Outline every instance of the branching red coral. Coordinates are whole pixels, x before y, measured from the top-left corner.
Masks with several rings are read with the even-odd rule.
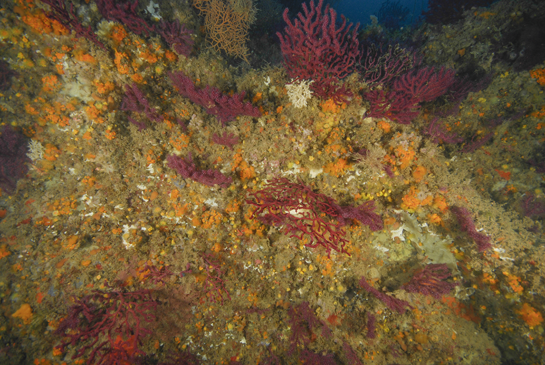
[[[232,178],[221,173],[220,171],[211,169],[205,170],[199,169],[193,160],[191,153],[189,153],[186,159],[175,155],[167,156],[167,162],[168,166],[178,172],[182,177],[191,179],[208,186],[218,185],[224,188],[228,186],[232,183]]]
[[[95,290],[94,292],[80,299],[76,299],[76,303],[70,307],[68,315],[60,323],[54,334],[67,338],[67,341],[62,342],[57,348],[63,352],[70,346],[76,349],[71,359],[81,358],[86,355],[88,359],[88,364],[112,364],[125,362],[129,363],[137,356],[146,354],[139,348],[143,338],[152,333],[150,329],[144,327],[144,324],[155,321],[156,302],[151,296],[151,290],[141,290],[130,292],[126,292],[118,290],[106,291]]]
[[[283,17],[287,25],[283,33],[277,32],[280,42],[286,70],[289,76],[295,79],[314,80],[310,88],[322,98],[333,98],[342,100],[344,95],[348,95],[351,93],[343,87],[337,87],[334,83],[352,73],[359,55],[357,33],[359,23],[350,31],[352,23],[347,25],[345,17],[341,16],[342,24],[337,30],[336,21],[337,13],[327,5],[322,13],[323,0],[319,0],[317,7],[312,0],[309,7],[303,2],[303,14],[299,13],[293,24],[288,16],[288,8],[284,10]]]
[[[257,207],[252,215],[264,224],[282,226],[287,233],[300,240],[307,239],[306,247],[312,247],[323,246],[329,255],[332,250],[346,253],[344,246],[349,242],[344,237],[345,233],[342,229],[343,224],[336,220],[340,215],[337,204],[330,198],[322,194],[313,192],[311,188],[301,183],[293,183],[285,178],[277,178],[268,183],[265,189],[249,194],[253,199],[246,202]]]
[[[408,124],[419,115],[419,106],[414,99],[407,95],[400,92],[375,89],[365,94],[366,99],[371,103],[370,111],[366,116],[377,118],[388,118],[401,124]]]
[[[439,122],[439,118],[434,118],[428,125],[423,128],[422,133],[425,135],[429,136],[431,141],[435,143],[448,143],[453,144],[462,142],[463,138],[459,137],[456,133],[449,133],[443,123]]]
[[[376,85],[387,84],[392,80],[400,76],[413,67],[416,63],[416,54],[410,52],[398,46],[388,46],[387,50],[383,50],[381,45],[370,44],[362,53],[361,61],[358,67],[363,78],[369,85]]]
[[[168,279],[169,280],[171,276],[175,275],[170,269],[168,265],[166,266],[162,266],[159,268],[153,265],[146,264],[139,272],[143,275],[142,280],[149,280],[155,285],[164,285]]]
[[[122,2],[111,0],[96,0],[97,8],[105,19],[118,22],[124,25],[136,34],[140,35],[143,33],[148,37],[156,28],[147,24],[145,20],[140,17],[137,13],[138,4],[138,0],[131,3],[130,1]]]
[[[407,302],[388,295],[379,291],[373,287],[368,283],[363,276],[359,282],[359,283],[366,291],[370,293],[378,299],[382,301],[385,305],[393,311],[400,313],[398,314],[403,314],[407,308],[412,308]]]
[[[371,231],[378,231],[383,229],[383,222],[379,214],[374,213],[375,206],[373,200],[362,203],[364,204],[357,207],[347,206],[340,206],[335,203],[335,206],[339,215],[337,219],[343,226],[351,223],[351,220],[356,220],[370,227]]]
[[[484,234],[477,231],[474,223],[471,214],[467,208],[454,206],[450,208],[456,217],[460,225],[462,230],[468,234],[475,242],[477,245],[477,249],[480,253],[492,247],[491,241],[490,237]]]
[[[105,46],[98,38],[90,26],[84,27],[74,11],[74,5],[70,2],[70,9],[68,10],[64,1],[65,0],[42,0],[44,3],[49,5],[52,11],[46,15],[47,17],[57,21],[67,28],[76,32],[76,37],[82,37],[94,43],[104,50],[108,50]]]
[[[445,264],[429,264],[423,269],[415,273],[410,282],[401,287],[406,291],[412,293],[420,293],[420,294],[432,296],[436,299],[440,299],[442,295],[447,294],[455,287],[459,284],[455,283],[450,283],[443,280],[448,279],[451,275],[451,274],[448,268]]]
[[[213,134],[212,139],[213,142],[221,145],[226,146],[232,150],[234,149],[234,145],[235,145],[239,142],[239,138],[232,133],[223,132],[221,136],[215,133]]]
[[[177,20],[172,22],[160,21],[157,31],[170,46],[178,53],[188,57],[193,49],[194,42],[190,35],[194,33],[186,27]]]
[[[291,329],[290,344],[290,348],[288,352],[289,356],[294,356],[298,346],[304,346],[310,343],[312,332],[320,323],[319,319],[315,315],[312,309],[309,307],[308,302],[303,302],[297,306],[291,306],[288,311],[290,327]]]
[[[403,75],[394,82],[393,89],[397,91],[402,92],[409,96],[417,102],[429,102],[446,93],[449,88],[455,81],[455,70],[442,67],[436,72],[433,66],[430,68],[426,67],[414,72]]]
[[[203,257],[204,264],[204,268],[206,272],[206,276],[204,280],[204,288],[206,295],[212,302],[216,302],[223,305],[225,299],[232,300],[229,293],[225,286],[225,282],[222,277],[224,274],[221,268],[219,263],[209,254],[205,254]]]
[[[234,119],[239,115],[248,115],[253,117],[257,117],[261,116],[259,109],[255,107],[249,102],[244,103],[245,91],[231,96],[222,93],[218,88],[207,86],[202,89],[197,89],[195,85],[191,79],[181,72],[169,72],[168,74],[174,85],[182,96],[189,98],[193,102],[203,107],[207,113],[216,115],[221,122],[223,126]]]
[[[344,238],[345,233],[342,227],[349,224],[354,219],[368,226],[374,231],[382,229],[383,223],[379,215],[373,212],[374,208],[374,202],[367,202],[358,207],[341,206],[332,199],[320,193],[316,193],[309,187],[301,183],[293,183],[285,178],[277,178],[268,183],[266,189],[250,194],[254,199],[246,202],[259,208],[252,215],[265,224],[283,226],[285,231],[300,240],[307,239],[311,240],[305,245],[312,248],[323,245],[329,255],[332,250],[347,253],[343,247],[349,241]]]
[[[396,79],[391,87],[386,91],[382,89],[375,89],[365,94],[366,99],[370,101],[371,107],[368,116],[378,118],[386,117],[402,124],[409,124],[419,113],[420,107],[420,103],[432,101],[438,97],[446,93],[448,89],[454,82],[455,71],[451,69],[445,69],[443,66],[437,73],[433,67],[431,68],[423,68],[417,71],[407,73]]]
[[[133,85],[125,85],[125,95],[122,101],[121,110],[134,112],[143,113],[150,119],[156,122],[163,121],[164,118],[160,115],[158,113],[155,109],[151,107],[147,99],[142,91],[138,87],[136,83],[131,84]],[[131,121],[133,124],[137,124],[135,122]]]

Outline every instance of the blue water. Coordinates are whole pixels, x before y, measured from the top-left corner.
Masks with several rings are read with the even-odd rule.
[[[370,16],[373,15],[377,16],[383,1],[344,0],[340,0],[333,5],[338,14],[347,17],[349,21],[355,23],[359,22],[363,26],[371,23]],[[407,19],[415,19],[420,15],[427,5],[427,0],[400,0],[400,5],[410,9],[410,13]]]

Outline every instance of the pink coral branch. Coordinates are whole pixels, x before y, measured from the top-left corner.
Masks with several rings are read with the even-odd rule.
[[[244,103],[245,91],[231,96],[222,93],[218,88],[207,86],[202,89],[197,89],[195,85],[191,79],[181,72],[169,72],[169,76],[179,93],[183,96],[188,98],[193,102],[203,107],[208,114],[216,115],[224,127],[229,122],[233,120],[239,115],[248,115],[253,117],[257,117],[261,116],[259,109],[255,107],[249,102]]]
[[[159,115],[155,109],[151,107],[143,92],[139,89],[136,83],[131,84],[133,85],[125,85],[125,95],[122,101],[121,110],[134,112],[143,113],[150,119],[156,122],[163,121],[164,118],[160,115]],[[130,122],[134,123],[133,121]]]
[[[412,293],[420,293],[420,294],[432,296],[436,299],[440,299],[442,295],[448,294],[452,289],[458,285],[457,283],[450,283],[443,280],[450,278],[451,274],[446,264],[429,264],[423,269],[415,273],[409,282],[401,287],[406,291]]]
[[[185,159],[175,155],[167,156],[167,165],[179,173],[182,177],[191,179],[202,184],[209,186],[219,185],[220,187],[224,188],[228,186],[232,183],[232,178],[224,175],[220,171],[211,169],[205,170],[199,170],[193,160],[191,153],[189,153],[188,157]]]
[[[221,145],[226,146],[232,150],[234,149],[234,145],[235,145],[239,142],[239,138],[232,133],[229,133],[225,132],[220,136],[215,133],[213,134],[212,139],[213,142]]]
[[[367,115],[370,117],[379,118],[387,118],[402,124],[409,124],[412,120],[418,116],[420,107],[413,98],[401,92],[391,91],[387,92],[383,90],[376,89],[365,94],[366,99],[370,102],[371,106],[370,111]]]
[[[350,31],[353,23],[347,24],[345,17],[341,15],[342,23],[340,27],[336,28],[336,12],[327,5],[322,13],[323,0],[319,0],[317,7],[312,0],[309,7],[303,2],[303,14],[299,13],[293,23],[288,16],[288,8],[284,10],[283,17],[287,25],[283,33],[277,32],[280,41],[285,67],[289,76],[295,79],[310,79],[315,80],[310,89],[323,98],[330,98],[343,99],[343,95],[350,95],[349,91],[342,87],[338,88],[335,84],[338,80],[347,76],[353,71],[359,55],[357,35],[358,24]]]
[[[186,27],[177,20],[172,22],[160,21],[157,31],[170,46],[179,54],[181,54],[187,57],[189,56],[193,47],[194,42],[190,35],[194,33]]]
[[[151,296],[151,290],[141,290],[130,292],[125,292],[117,290],[107,291],[96,290],[91,294],[76,300],[75,304],[70,307],[68,315],[60,323],[54,334],[67,338],[58,348],[63,352],[68,346],[77,347],[72,359],[80,358],[88,353],[87,364],[94,364],[96,360],[99,364],[132,362],[136,356],[146,354],[140,348],[142,339],[153,332],[149,329],[144,328],[142,323],[152,323],[156,318],[154,313],[157,307],[157,303]],[[131,354],[126,350],[131,348]]]
[[[70,30],[74,30],[77,38],[83,37],[91,41],[104,50],[108,50],[105,46],[97,37],[90,26],[84,27],[74,11],[74,6],[71,2],[69,11],[67,8],[64,0],[43,0],[41,1],[50,6],[52,12],[48,13],[46,17],[57,21]]]
[[[145,20],[140,17],[137,13],[138,4],[138,0],[131,3],[130,1],[122,2],[115,0],[96,0],[97,7],[99,11],[106,20],[119,22],[124,25],[136,34],[140,35],[143,33],[148,37],[156,28],[147,24]]]
[[[429,68],[426,67],[419,70],[419,71],[403,75],[394,82],[393,89],[397,91],[400,91],[408,95],[417,102],[429,102],[446,93],[448,89],[455,81],[455,70],[442,67],[437,73],[433,67]]]
[[[371,231],[378,231],[383,229],[383,222],[380,216],[376,213],[374,213],[375,206],[374,205],[374,201],[368,201],[357,207],[345,206],[340,206],[335,204],[338,214],[337,220],[344,226],[349,224],[352,220],[356,220],[370,227]]]
[[[285,178],[277,178],[268,183],[265,189],[249,194],[253,199],[246,202],[258,208],[251,214],[264,224],[282,226],[287,233],[300,240],[306,238],[310,240],[305,246],[313,248],[323,246],[329,255],[332,250],[346,253],[344,246],[349,242],[344,238],[345,233],[340,222],[336,221],[340,215],[338,205],[330,198],[322,194],[313,192],[311,188],[301,183],[293,183]]]
[[[477,248],[479,252],[483,252],[492,247],[490,240],[492,239],[490,237],[484,234],[477,231],[474,223],[471,214],[467,208],[454,206],[450,208],[456,217],[463,231],[467,233],[475,242],[477,244]]]
[[[439,122],[439,118],[434,118],[427,126],[423,128],[422,133],[430,137],[431,141],[435,143],[440,143],[440,142],[453,144],[462,142],[463,138],[459,137],[457,134],[448,132],[443,124]]]
[[[398,47],[389,46],[387,51],[383,51],[381,46],[370,45],[361,55],[363,60],[358,67],[361,71],[363,78],[368,84],[373,85],[387,84],[393,79],[408,71],[416,62],[416,55]]]
[[[363,276],[359,282],[359,283],[366,291],[370,293],[378,299],[382,301],[385,305],[393,311],[400,313],[398,314],[403,314],[407,308],[412,308],[407,302],[393,297],[383,293],[379,291],[366,282],[366,280]]]
[[[207,295],[213,302],[217,302],[223,306],[225,299],[232,300],[229,293],[225,286],[225,281],[221,278],[224,274],[219,264],[214,260],[210,254],[206,254],[203,258],[205,268],[206,272],[206,276],[204,284]]]

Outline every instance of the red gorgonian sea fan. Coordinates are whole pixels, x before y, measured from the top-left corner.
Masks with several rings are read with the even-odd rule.
[[[388,118],[402,124],[408,124],[419,115],[421,106],[420,103],[433,101],[440,96],[446,93],[455,80],[455,70],[443,67],[436,71],[433,67],[429,68],[428,67],[415,71],[409,72],[396,79],[386,92],[384,89],[375,89],[365,94],[365,98],[370,102],[371,106],[370,111],[367,116],[375,118]]]
[[[346,207],[338,205],[333,199],[323,194],[317,193],[301,182],[294,183],[285,178],[276,178],[267,184],[265,189],[249,194],[253,199],[246,202],[257,207],[252,216],[267,225],[283,226],[285,232],[301,240],[305,240],[305,245],[312,248],[323,245],[329,255],[332,249],[338,252],[347,253],[344,248],[348,241],[344,237],[346,232],[341,228],[353,219],[358,220],[375,231],[383,228],[382,220],[379,215],[373,212],[375,205],[371,202],[367,202],[358,207]]]
[[[189,57],[193,47],[194,43],[193,39],[191,37],[192,31],[187,28],[184,24],[180,24],[179,20],[176,20],[172,22],[161,21],[157,27],[157,31],[163,38],[166,42],[170,46],[179,54]]]
[[[466,232],[476,243],[478,252],[483,252],[491,248],[492,248],[491,237],[484,234],[478,231],[475,226],[472,216],[469,210],[464,207],[460,207],[454,206],[449,209],[453,212],[457,219],[462,231]]]
[[[138,15],[138,0],[131,2],[130,1],[124,2],[109,0],[96,0],[96,4],[99,11],[106,20],[117,22],[122,24],[128,28],[129,30],[138,35],[144,34],[148,37],[155,29],[155,25],[150,26],[145,20]]]
[[[171,155],[167,157],[167,166],[173,169],[184,178],[188,178],[205,185],[210,186],[218,185],[223,188],[228,187],[232,182],[232,178],[222,174],[219,170],[209,169],[206,170],[198,168],[192,157],[190,152],[185,159],[179,156]]]
[[[359,23],[352,29],[352,23],[347,24],[345,17],[341,16],[341,23],[337,23],[337,14],[328,4],[322,12],[323,0],[319,0],[317,5],[311,0],[308,7],[306,3],[302,3],[303,13],[299,13],[292,23],[288,16],[288,8],[284,10],[283,17],[287,25],[282,33],[277,32],[281,45],[281,49],[286,70],[289,76],[294,79],[305,80],[314,80],[311,89],[322,98],[333,98],[339,100],[344,100],[346,96],[351,96],[351,92],[344,87],[336,85],[337,81],[344,78],[352,73],[360,56],[357,34]]]
[[[384,303],[390,310],[398,312],[400,314],[404,314],[407,309],[412,309],[408,302],[405,301],[386,294],[378,290],[369,284],[365,278],[366,277],[362,277],[359,282],[359,285],[365,289],[365,290]]]
[[[146,355],[142,348],[142,340],[153,332],[150,328],[152,323],[156,320],[157,303],[151,294],[151,290],[139,290],[131,292],[126,292],[115,289],[111,291],[104,291],[96,290],[82,298],[78,298],[69,309],[69,313],[59,324],[54,334],[64,338],[63,342],[56,348],[64,353],[68,348],[74,348],[71,360],[87,357],[87,364],[124,364],[135,363],[136,357]]]
[[[256,118],[261,116],[260,110],[249,102],[244,102],[245,92],[238,93],[231,96],[227,94],[223,94],[218,88],[210,86],[203,88],[197,88],[193,81],[181,71],[176,72],[169,72],[168,75],[179,93],[184,97],[189,98],[192,102],[201,106],[209,114],[215,115],[220,121],[223,127],[240,115],[248,115]]]
[[[50,6],[51,12],[46,14],[47,17],[60,23],[69,30],[73,30],[76,34],[76,38],[85,38],[94,43],[105,51],[107,51],[106,47],[98,38],[90,26],[84,27],[74,10],[74,6],[71,2],[68,10],[64,0],[43,0],[42,2]]]
[[[410,293],[418,293],[431,296],[438,300],[444,295],[448,294],[453,289],[459,284],[443,281],[451,276],[450,271],[446,264],[430,264],[416,272],[408,283],[402,286],[402,289]]]

